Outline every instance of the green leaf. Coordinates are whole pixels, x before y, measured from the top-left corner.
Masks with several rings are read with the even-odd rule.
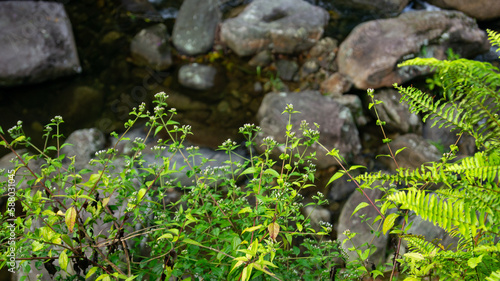
[[[340,170],[336,172],[330,179],[327,184],[327,186],[334,181],[338,179],[344,175],[345,173],[345,171],[344,170]]]
[[[355,209],[351,215],[351,217],[357,212],[362,209],[370,205],[370,204],[365,202],[361,202]]]
[[[66,253],[67,250],[65,249],[60,253],[59,260],[59,264],[62,270],[67,271],[68,261],[68,257]]]
[[[252,212],[252,208],[250,207],[246,207],[242,209],[238,212],[238,215],[244,213],[248,213]]]
[[[478,264],[482,262],[482,259],[484,255],[485,254],[481,255],[477,257],[472,258],[468,260],[468,266],[471,268],[475,268]]]
[[[96,280],[97,281],[101,280],[106,281],[110,281],[110,278],[108,274],[103,274],[99,276]]]
[[[137,201],[138,203],[142,201],[143,198],[146,193],[147,189],[146,188],[142,188],[138,191],[137,196]]]
[[[395,152],[394,156],[396,156],[402,151],[408,147],[403,147],[399,149]]]
[[[262,224],[259,224],[259,225],[252,227],[247,228],[242,231],[242,234],[246,232],[252,232],[261,228],[262,228]]]
[[[185,243],[194,245],[198,246],[202,246],[202,244],[198,242],[188,238],[186,238],[182,240],[184,241],[182,242],[186,242]]]
[[[174,236],[170,233],[165,233],[167,234],[164,234],[157,238],[157,240],[164,239],[172,239],[173,237]]]
[[[387,232],[387,231],[391,229],[394,225],[394,223],[396,219],[398,216],[396,213],[391,213],[393,214],[389,214],[385,219],[383,225],[383,230],[384,236]]]
[[[163,129],[163,126],[161,125],[159,126],[155,129],[154,137],[155,136]]]
[[[97,267],[92,267],[85,276],[85,279],[87,279],[95,273],[99,268]]]
[[[66,212],[65,217],[65,221],[69,231],[72,232],[76,221],[76,211],[74,207],[70,207]]]
[[[262,173],[267,174],[269,174],[275,177],[275,178],[279,178],[280,176],[278,172],[273,169],[272,170],[271,168],[266,170]]]

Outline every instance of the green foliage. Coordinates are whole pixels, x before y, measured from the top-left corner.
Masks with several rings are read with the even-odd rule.
[[[499,153],[500,125],[498,116],[500,96],[498,91],[500,84],[499,70],[490,64],[462,59],[447,61],[441,61],[431,58],[416,58],[400,64],[400,66],[416,65],[429,67],[435,70],[439,81],[433,84],[442,87],[445,94],[439,99],[413,87],[395,86],[402,95],[402,100],[408,103],[412,112],[423,115],[423,121],[433,121],[432,126],[444,127],[456,131],[459,139],[462,135],[471,135],[475,139],[478,152],[473,155],[459,159],[456,155],[458,151],[457,145],[450,145],[450,152],[444,153],[440,162],[425,163],[421,167],[411,170],[400,166],[394,174],[374,173],[366,173],[355,178],[364,186],[381,187],[380,183],[405,185],[403,189],[386,189],[386,195],[380,202],[383,215],[392,208],[392,214],[397,214],[404,218],[403,225],[390,231],[408,242],[409,252],[396,259],[402,264],[403,271],[408,274],[407,280],[418,280],[425,277],[438,277],[444,280],[496,280],[500,267],[499,238],[500,234],[500,190],[499,186],[500,160]],[[459,238],[459,244],[447,250],[442,245],[429,242],[434,238],[406,234],[408,219],[412,213],[439,226],[451,235]],[[389,230],[396,223],[390,215],[384,218],[384,232]],[[494,45],[500,45],[500,36],[496,33],[489,31],[490,39]],[[431,191],[426,189],[430,186],[439,186],[439,190]]]
[[[13,212],[2,214],[3,230],[11,223],[15,225],[13,234],[7,231],[0,232],[2,240],[14,237],[11,247],[15,247],[21,275],[27,273],[33,268],[53,268],[54,280],[81,280],[81,276],[98,280],[166,280],[175,277],[185,280],[202,278],[206,280],[324,280],[330,278],[330,268],[335,265],[332,259],[342,259],[337,243],[329,238],[332,227],[328,222],[321,223],[321,230],[311,227],[311,219],[302,214],[301,207],[327,204],[321,192],[312,201],[304,202],[301,192],[314,184],[316,169],[312,161],[315,155],[307,153],[307,148],[317,142],[320,134],[303,121],[300,127],[303,137],[297,138],[290,123],[287,127],[285,143],[279,144],[271,138],[264,139],[265,153],[255,156],[250,148],[248,157],[236,153],[239,144],[229,139],[218,148],[230,157],[221,167],[210,167],[208,159],[196,160],[200,155],[198,147],[185,147],[186,136],[191,133],[190,126],[181,126],[172,119],[177,111],[168,108],[166,94],[158,93],[155,97],[154,113],[150,114],[144,104],[134,109],[122,135],[111,134],[117,140],[113,148],[97,152],[91,162],[91,169],[76,169],[75,157],[68,158],[61,153],[59,126],[64,121],[58,116],[46,127],[45,139],[57,138],[57,146],[37,149],[23,133],[21,122],[9,131],[12,142],[1,134],[3,146],[15,153],[15,147],[26,146],[34,148],[39,154],[17,154],[12,163],[14,171],[4,173],[15,173],[17,188],[10,189],[4,183],[3,190],[11,194],[26,216],[16,218]],[[249,148],[255,145],[254,139],[261,130],[258,126],[246,124],[239,131],[246,139],[245,146]],[[141,120],[145,120],[148,131],[146,139],[128,140],[127,133]],[[132,146],[130,154],[118,154],[117,147],[122,141]],[[152,149],[158,162],[146,163],[143,153],[147,149]],[[194,181],[191,185],[183,186],[176,178],[182,172]],[[8,266],[7,243],[1,246],[2,266]],[[182,192],[181,200],[169,201],[169,195],[177,190]],[[280,146],[280,161],[273,160],[269,155]],[[152,148],[148,140],[161,134],[167,139],[154,139],[157,143]],[[297,114],[292,105],[288,105],[283,114]],[[181,153],[184,163],[174,163],[173,156]],[[37,162],[40,167],[40,172],[33,168]],[[6,221],[8,215],[15,219]]]

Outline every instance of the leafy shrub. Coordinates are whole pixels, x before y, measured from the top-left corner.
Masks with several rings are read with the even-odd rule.
[[[13,208],[2,215],[3,230],[13,223],[14,238],[9,246],[15,247],[21,275],[29,273],[33,268],[45,268],[55,280],[78,280],[84,279],[166,280],[173,276],[185,280],[202,278],[206,280],[292,279],[315,280],[329,278],[334,258],[341,259],[337,243],[329,238],[332,226],[327,222],[322,223],[320,231],[312,229],[309,218],[301,213],[301,207],[325,205],[327,201],[321,193],[313,197],[314,201],[304,205],[300,192],[313,185],[316,170],[311,161],[314,157],[303,150],[318,140],[319,134],[304,122],[301,127],[304,138],[296,138],[291,125],[287,126],[287,143],[279,144],[269,137],[265,141],[265,153],[261,155],[250,155],[242,161],[236,153],[237,143],[229,140],[218,147],[230,157],[221,167],[209,167],[205,158],[200,164],[194,161],[199,155],[197,147],[185,147],[185,137],[191,133],[189,126],[181,126],[172,120],[176,109],[168,109],[164,92],[155,96],[154,115],[148,112],[143,104],[129,114],[134,117],[125,124],[126,131],[120,136],[112,133],[117,142],[113,148],[97,152],[91,162],[92,169],[76,170],[74,158],[61,154],[61,138],[59,128],[63,121],[59,116],[46,126],[45,139],[57,138],[57,145],[36,148],[24,134],[21,122],[8,131],[13,140],[9,143],[0,129],[2,144],[16,154],[12,170],[3,171],[5,176],[15,175],[17,185],[12,189],[5,183],[2,189],[9,191],[14,205],[21,207],[25,215],[16,217]],[[149,130],[146,139],[128,140],[127,133],[141,120],[145,120]],[[246,138],[245,147],[250,148],[260,128],[246,123],[239,131]],[[156,144],[152,149],[159,164],[145,162],[143,153],[150,138],[155,138]],[[118,155],[116,146],[125,140],[133,144],[132,155]],[[2,243],[2,266],[12,267],[8,255],[9,243]],[[193,185],[183,186],[175,176],[183,172],[193,180]],[[29,153],[19,154],[13,149],[17,146],[27,146],[38,152],[35,156]],[[183,194],[180,200],[168,203],[168,193],[179,189]],[[283,152],[278,161],[270,158],[270,152],[279,147]],[[175,154],[182,154],[185,164],[171,162]],[[1,232],[3,241],[9,241],[10,232]],[[296,114],[290,104],[283,114]],[[162,133],[169,137],[163,140],[154,137]],[[42,163],[39,170],[32,166],[35,162]]]

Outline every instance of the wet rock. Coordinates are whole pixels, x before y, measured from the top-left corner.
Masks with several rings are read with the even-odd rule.
[[[73,144],[71,145],[66,145],[61,149],[60,153],[66,155],[65,161],[69,161],[69,157],[75,156],[75,167],[77,171],[85,168],[89,168],[89,161],[94,157],[96,152],[104,148],[105,142],[105,138],[103,133],[97,129],[93,128],[88,129],[82,129],[75,131],[66,139],[65,143]]]
[[[357,126],[363,126],[367,124],[368,122],[368,118],[364,115],[363,106],[361,99],[356,95],[343,95],[339,97],[334,97],[334,100],[345,106],[349,108]]]
[[[382,234],[377,238],[372,232],[372,225],[373,221],[379,214],[375,208],[370,205],[360,210],[353,215],[352,214],[356,207],[363,202],[370,204],[368,200],[362,192],[354,192],[349,198],[345,204],[341,212],[337,228],[338,234],[338,240],[342,242],[346,240],[346,242],[342,244],[343,250],[348,254],[349,262],[358,258],[357,252],[347,250],[354,245],[358,249],[364,251],[370,246],[372,247],[376,247],[376,251],[369,256],[368,261],[377,265],[383,262],[388,241],[388,236]],[[382,197],[384,193],[378,189],[369,190],[368,188],[363,190],[373,203],[374,201]],[[349,241],[344,233],[347,229],[352,233],[357,233],[355,237],[351,239],[353,242]],[[368,246],[360,247],[367,242]],[[368,218],[372,219],[365,221]]]
[[[321,83],[320,89],[322,93],[323,93],[327,96],[334,97],[338,97],[349,91],[352,86],[352,83],[343,75],[337,72],[336,72],[329,77]]]
[[[298,64],[294,61],[286,60],[279,60],[275,63],[276,67],[279,77],[282,79],[286,81],[290,81],[294,80],[299,69],[299,68]]]
[[[412,169],[419,167],[424,163],[432,161],[436,161],[441,158],[441,154],[436,147],[425,140],[422,136],[414,134],[407,134],[396,137],[390,144],[393,153],[404,147],[407,147],[397,155],[396,158],[399,167]],[[387,157],[379,157],[380,161],[384,163],[391,170],[396,170],[397,167],[392,159]],[[381,148],[380,154],[389,154],[388,147],[384,144]]]
[[[423,11],[416,11],[402,14],[398,18],[370,21],[357,26],[340,46],[338,56],[339,72],[347,76],[357,88],[362,89],[390,86],[394,83],[400,84],[422,74],[429,73],[429,69],[421,67],[411,67],[397,68],[397,63],[413,56],[425,56],[446,59],[446,50],[450,48],[462,57],[472,57],[489,49],[486,33],[479,28],[473,19],[460,12],[444,11],[431,12]]]
[[[226,44],[239,56],[246,56],[255,54],[261,50],[270,49],[278,53],[293,53],[309,49],[317,42],[322,35],[329,18],[327,11],[319,7],[314,6],[302,0],[276,0],[272,1],[262,0],[255,0],[247,6],[245,10],[235,18],[229,19],[222,23],[220,33],[222,42]]]
[[[0,3],[0,29],[2,33],[0,37],[0,62],[0,86],[11,86],[36,83],[82,72],[73,36],[71,24],[62,4],[52,2],[8,1]]]
[[[87,122],[88,116],[97,116],[102,112],[103,102],[103,92],[88,86],[77,86],[71,90],[70,95],[58,103],[53,103],[53,108],[55,112],[63,112],[64,120],[73,123],[83,123]]]
[[[500,2],[496,0],[464,0],[460,1],[446,0],[425,0],[431,4],[440,7],[440,8],[457,10],[463,12],[469,16],[475,18],[479,20],[489,20],[500,17]]]
[[[208,90],[215,86],[215,80],[217,72],[216,68],[208,65],[203,65],[195,63],[192,64],[184,65],[179,69],[178,78],[180,84],[186,87],[197,90]]]
[[[410,113],[408,103],[400,103],[401,97],[398,91],[391,89],[384,89],[375,92],[375,99],[384,102],[381,104],[377,105],[377,111],[381,120],[387,123],[383,128],[389,132],[410,133],[420,133],[422,128],[422,123],[420,119],[416,114]],[[374,110],[371,110],[372,116],[376,118]]]
[[[262,149],[261,145],[264,138],[269,136],[280,143],[284,143],[286,127],[289,118],[287,114],[281,114],[285,108],[287,104],[292,104],[295,110],[301,112],[291,116],[292,131],[296,132],[297,137],[302,137],[302,133],[299,129],[302,120],[306,120],[310,125],[311,129],[315,129],[314,122],[319,124],[320,137],[319,141],[329,149],[338,148],[342,156],[349,160],[353,155],[357,155],[360,151],[361,147],[357,129],[349,109],[333,99],[322,96],[318,91],[303,91],[305,92],[279,93],[270,93],[265,96],[257,113],[257,119],[262,130],[257,139],[257,150]],[[312,152],[316,152],[316,159],[315,164],[321,169],[336,165],[334,158],[326,155],[326,151],[314,144],[308,151]],[[280,151],[275,151],[278,155],[282,152],[280,147]]]
[[[195,55],[204,53],[208,51],[212,48],[214,42],[216,29],[221,19],[221,14],[218,8],[218,0],[207,0],[203,1],[195,0],[185,0],[182,5],[178,14],[173,30],[172,38],[174,47],[182,53],[189,55]]]
[[[169,68],[172,64],[172,60],[169,42],[169,37],[167,31],[167,27],[163,24],[158,24],[142,30],[132,39],[131,46],[131,55],[135,64],[141,66],[146,66],[159,71]]]

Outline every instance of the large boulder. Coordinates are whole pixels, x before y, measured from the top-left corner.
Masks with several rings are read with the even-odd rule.
[[[0,39],[0,86],[11,86],[41,82],[72,74],[81,73],[81,68],[70,22],[62,4],[54,2],[9,1],[0,3],[0,28],[1,32]]]
[[[257,115],[257,119],[262,130],[257,139],[257,149],[262,149],[263,139],[269,136],[279,143],[284,143],[286,139],[285,133],[288,122],[288,114],[282,114],[287,104],[292,104],[295,110],[301,112],[291,115],[292,131],[296,132],[296,137],[302,137],[302,132],[299,130],[302,120],[306,120],[312,129],[316,129],[313,124],[315,123],[319,124],[320,139],[319,140],[326,148],[331,149],[336,148],[340,150],[340,154],[347,159],[359,153],[361,149],[359,135],[349,108],[345,106],[333,99],[322,96],[318,91],[303,91],[305,92],[279,93],[270,93],[265,96],[259,109]],[[314,163],[321,169],[336,165],[336,162],[332,156],[327,156],[324,149],[315,144],[308,150],[316,153],[317,162]],[[275,151],[279,155],[282,151]]]
[[[358,211],[354,215],[353,213],[357,206],[362,203],[370,204],[369,198],[373,202],[382,197],[384,192],[378,189],[365,189],[364,193],[358,192],[354,192],[349,198],[342,209],[337,227],[338,235],[338,241],[342,242],[342,247],[349,257],[349,261],[359,258],[358,254],[354,251],[347,250],[355,246],[357,250],[364,251],[370,247],[377,248],[371,254],[366,262],[377,265],[383,263],[387,244],[389,239],[387,235],[380,234],[378,237],[373,233],[373,229],[377,227],[377,223],[374,225],[374,219],[380,214],[374,207],[370,205]],[[351,239],[347,239],[348,232],[357,234]]]
[[[226,20],[221,26],[221,40],[231,48],[234,52],[240,56],[246,56],[255,54],[264,49],[271,49],[275,52],[280,53],[293,53],[311,48],[321,37],[329,18],[328,12],[322,8],[314,6],[302,0],[255,0],[237,17]]]
[[[167,27],[163,24],[158,24],[142,30],[133,37],[131,44],[131,53],[134,63],[140,66],[146,66],[159,71],[164,70],[170,67],[172,63],[172,60],[169,43],[169,37],[167,31]]]
[[[218,8],[218,0],[206,0],[202,1],[196,0],[185,0],[182,5],[178,14],[173,30],[173,45],[182,53],[189,55],[195,55],[204,53],[208,51],[212,48],[214,42],[216,30],[221,18],[221,14]]]
[[[408,67],[398,68],[397,64],[406,59],[416,56],[422,56],[435,57],[439,59],[445,59],[447,49],[452,48],[454,52],[462,57],[472,57],[489,49],[486,33],[478,27],[475,21],[460,12],[452,11],[415,11],[402,14],[398,18],[370,21],[356,27],[340,46],[338,54],[339,72],[347,76],[357,88],[361,89],[387,87],[395,83],[402,83],[408,81],[417,76],[428,73],[430,69],[419,67]]]
[[[408,103],[401,103],[401,94],[397,91],[393,89],[382,89],[376,92],[375,99],[383,102],[377,106],[377,112],[381,121],[386,122],[384,129],[389,132],[410,133],[417,133],[421,131],[422,127],[422,122],[419,116],[410,112]],[[375,119],[376,117],[375,110],[370,111]]]
[[[470,16],[479,20],[489,20],[500,17],[500,1],[496,0],[463,0],[459,1],[453,0],[425,0],[430,4],[446,9],[452,9],[456,10],[461,11]]]

